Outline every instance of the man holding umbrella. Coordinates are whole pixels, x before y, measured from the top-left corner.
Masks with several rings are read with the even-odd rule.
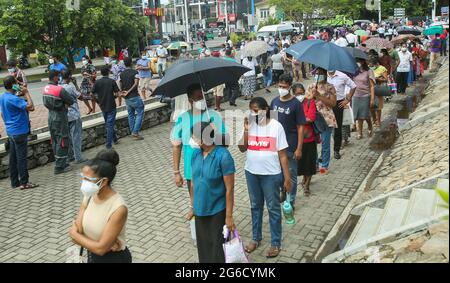
[[[218,130],[218,134],[225,134],[225,125],[220,115],[215,111],[211,110],[207,110],[207,107],[200,84],[191,84],[186,90],[190,106],[190,110],[185,112],[178,117],[171,134],[173,158],[173,166],[175,182],[178,187],[182,187],[184,184],[183,176],[181,175],[180,168],[181,153],[183,150],[184,170],[184,177],[186,180],[190,198],[190,207],[185,219],[189,220],[193,217],[192,200],[193,193],[191,179],[192,181],[192,172],[191,163],[194,150],[200,146],[192,139],[192,130],[194,125],[199,122],[209,122],[214,124],[214,128]]]

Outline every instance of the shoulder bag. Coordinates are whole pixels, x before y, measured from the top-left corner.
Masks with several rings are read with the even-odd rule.
[[[382,96],[391,96],[392,94],[390,86],[387,84],[376,84],[375,87],[375,96],[379,97]]]
[[[322,114],[318,111],[316,109],[316,118],[314,122],[312,123],[314,132],[317,135],[319,135],[323,133],[328,129],[328,125]],[[309,108],[310,103],[308,100],[308,106]]]

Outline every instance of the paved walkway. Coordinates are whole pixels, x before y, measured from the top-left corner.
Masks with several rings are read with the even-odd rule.
[[[197,262],[197,253],[191,239],[189,224],[183,219],[188,207],[188,196],[187,189],[176,188],[172,179],[172,170],[171,145],[169,141],[170,122],[142,132],[146,140],[134,141],[130,138],[124,138],[116,148],[120,155],[121,159],[114,187],[125,199],[129,206],[129,216],[127,228],[128,245],[133,255],[134,262]],[[54,164],[50,164],[30,171],[31,181],[41,184],[39,188],[27,191],[13,190],[9,188],[9,180],[0,180],[0,262],[64,262],[66,258],[65,250],[72,245],[68,233],[72,220],[76,216],[81,198],[79,170],[56,176],[52,175]],[[251,262],[308,262],[325,238],[377,158],[379,153],[369,150],[369,139],[365,138],[358,141],[353,138],[352,144],[342,150],[342,159],[338,161],[332,159],[329,176],[314,176],[311,185],[312,196],[306,199],[300,191],[295,214],[298,223],[289,228],[283,223],[283,250],[278,258],[267,260],[265,254],[270,244],[270,238],[267,211],[264,216],[262,246],[251,255]],[[251,240],[251,223],[249,199],[243,169],[245,157],[235,146],[230,146],[230,150],[235,160],[237,169],[234,214],[235,222],[245,242]],[[237,103],[240,109],[247,109],[249,102],[239,99]],[[102,148],[87,150],[86,155],[91,158]],[[268,96],[262,90],[258,94],[270,100],[275,94]],[[229,127],[232,121],[225,121]]]

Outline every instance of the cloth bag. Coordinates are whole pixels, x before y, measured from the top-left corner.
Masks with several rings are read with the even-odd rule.
[[[244,245],[238,233],[237,229],[235,229],[233,233],[226,233],[229,235],[224,236],[225,240],[225,242],[223,245],[225,260],[226,263],[248,263],[249,261],[244,249]],[[224,231],[226,228],[226,226],[224,226]]]
[[[350,105],[348,105],[348,107],[344,109],[343,114],[343,121],[342,125],[346,126],[350,126],[354,124],[354,118],[352,109]]]
[[[380,96],[391,96],[392,94],[391,89],[389,85],[385,84],[386,85],[375,85],[375,96],[379,97]]]

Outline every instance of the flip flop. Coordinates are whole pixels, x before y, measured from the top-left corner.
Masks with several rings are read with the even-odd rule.
[[[267,253],[266,257],[269,258],[274,258],[278,256],[281,250],[279,247],[270,247],[269,251]]]
[[[32,189],[33,188],[39,187],[39,185],[38,184],[28,183],[29,184],[25,184],[20,186],[20,190]]]

